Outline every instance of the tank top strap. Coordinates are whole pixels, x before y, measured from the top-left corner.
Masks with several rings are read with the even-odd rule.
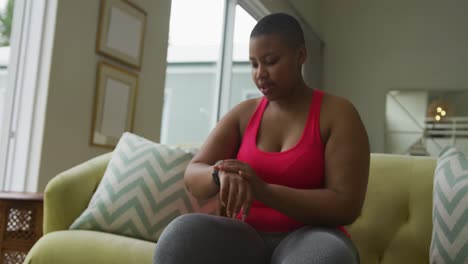
[[[313,92],[313,96],[312,101],[310,105],[307,123],[306,132],[305,130],[306,135],[305,140],[311,143],[315,143],[315,144],[319,143],[323,148],[323,143],[321,138],[320,123],[321,107],[324,93],[322,90],[314,89]]]
[[[313,97],[311,107],[312,113],[320,114],[321,106],[324,93],[324,91],[316,89],[314,89],[313,92]]]
[[[249,121],[243,137],[245,139],[247,139],[249,147],[250,148],[256,146],[256,135],[257,131],[259,128],[264,111],[268,103],[267,99],[264,97],[262,97],[260,102],[257,107],[255,111],[251,117]]]

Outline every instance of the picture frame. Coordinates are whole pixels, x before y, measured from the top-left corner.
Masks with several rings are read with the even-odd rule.
[[[125,0],[101,0],[99,20],[97,33],[96,50],[97,53],[118,61],[137,70],[141,69],[147,18],[147,13],[139,7]]]
[[[99,62],[97,69],[96,86],[94,104],[93,119],[90,145],[112,148],[116,146],[121,136],[125,132],[133,132],[134,119],[138,86],[138,75],[116,66],[105,62]]]

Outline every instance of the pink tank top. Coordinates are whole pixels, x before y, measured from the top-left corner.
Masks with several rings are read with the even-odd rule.
[[[323,94],[323,91],[318,90],[314,90],[305,128],[297,144],[290,149],[280,152],[266,152],[257,148],[257,135],[264,111],[268,104],[268,100],[264,96],[247,125],[237,156],[238,160],[248,163],[255,171],[258,176],[268,183],[282,185],[299,189],[315,189],[324,187],[324,146],[321,138],[320,129],[320,112]],[[262,232],[288,232],[305,225],[264,204],[254,199],[249,215],[245,221],[258,230]],[[240,219],[241,214],[237,215]]]

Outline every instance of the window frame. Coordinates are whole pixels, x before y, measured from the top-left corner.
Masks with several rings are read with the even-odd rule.
[[[11,42],[8,85],[6,95],[7,105],[5,111],[6,126],[3,126],[0,141],[0,183],[0,189],[6,191],[37,191],[39,171],[47,98],[49,77],[55,28],[56,15],[58,0],[16,0],[14,9]]]
[[[225,0],[225,12],[223,26],[223,36],[220,58],[218,61],[218,75],[217,80],[218,94],[217,96],[218,100],[215,104],[217,109],[213,112],[215,116],[212,118],[213,122],[212,127],[213,128],[223,115],[224,116],[230,109],[230,104],[233,62],[233,52],[234,44],[233,46],[236,12],[236,6],[238,5],[248,13],[256,20],[258,20],[269,13],[267,9],[257,0]]]
[[[230,110],[231,88],[233,63],[234,35],[237,4],[257,20],[268,13],[267,9],[257,0],[224,0],[221,36],[219,56],[215,62],[216,66],[214,67],[215,71],[214,96],[215,100],[213,104],[209,119],[209,130],[213,129],[221,118]],[[163,115],[161,125],[161,143],[168,143],[168,135],[167,128],[169,121],[169,117],[166,112],[170,109],[169,100],[171,96],[165,85],[165,98],[163,108]],[[171,70],[168,63],[166,74],[168,74]],[[175,64],[180,63],[184,62],[176,62]]]
[[[263,0],[224,0],[224,12],[222,20],[221,40],[219,45],[220,49],[215,68],[216,72],[214,88],[213,94],[214,98],[212,104],[209,119],[205,125],[209,126],[209,130],[213,129],[221,118],[232,108],[231,99],[237,96],[233,94],[232,80],[235,80],[233,76],[234,63],[233,58],[234,46],[233,42],[236,22],[236,11],[238,5],[241,8],[256,20],[258,20],[274,11],[272,10],[284,9],[284,12],[291,13],[300,21],[303,27],[307,48],[312,47],[309,51],[312,56],[318,60],[307,60],[303,67],[304,79],[311,88],[322,87],[323,57],[324,43],[314,32],[294,8],[287,4],[279,4],[267,3]],[[163,119],[161,125],[161,143],[170,143],[168,135],[168,125],[170,116],[166,113],[168,108],[166,99],[163,112]]]

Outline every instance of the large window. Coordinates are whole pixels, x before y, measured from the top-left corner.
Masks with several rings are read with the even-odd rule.
[[[15,191],[37,191],[37,184],[41,150],[45,108],[47,97],[48,80],[53,42],[54,28],[56,14],[57,0],[0,0],[0,47],[0,64],[0,190]]]
[[[225,7],[224,1],[213,0],[194,1],[190,0],[174,0],[172,3],[169,36],[168,60],[165,90],[163,118],[161,141],[165,143],[193,143],[200,142],[208,132],[216,115],[216,101],[218,96],[217,77],[218,62],[221,55],[221,45],[223,34],[223,15]]]
[[[13,14],[14,0],[0,0],[0,134],[4,130],[1,128],[5,126],[5,117],[4,117],[6,110],[6,95],[8,79],[8,69],[10,50],[10,37]]]
[[[5,143],[8,136],[10,118],[7,117],[11,114],[13,104],[11,103],[12,97],[12,92],[8,85],[9,77],[8,79],[10,56],[10,41],[13,16],[14,0],[0,0],[0,188],[2,190],[6,180],[4,176],[6,154],[7,147]]]
[[[251,79],[251,72],[248,53],[249,35],[256,22],[246,11],[232,0],[203,0],[199,1],[185,0],[173,0],[172,4],[169,37],[168,58],[161,137],[162,143],[179,144],[199,144],[203,142],[210,131],[224,112],[247,98],[260,96]]]
[[[237,5],[235,13],[234,33],[233,44],[232,69],[231,85],[228,89],[230,93],[229,108],[231,108],[248,98],[257,97],[261,96],[261,94],[253,82],[251,76],[251,66],[249,60],[249,46],[250,34],[257,21],[245,11],[241,6]]]

